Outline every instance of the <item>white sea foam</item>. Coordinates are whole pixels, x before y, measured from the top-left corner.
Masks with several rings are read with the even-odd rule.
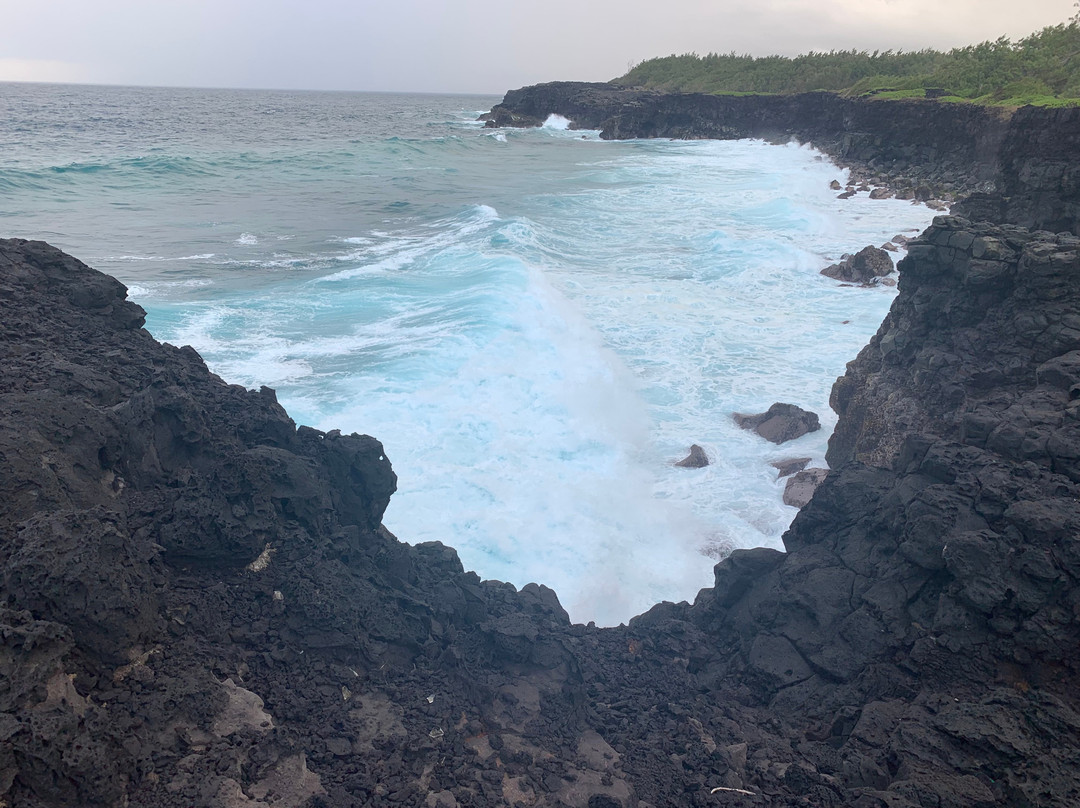
[[[129,255],[107,256],[95,260],[102,262],[135,262],[152,261],[156,262],[179,261],[203,261],[211,259],[215,257],[215,253],[202,253],[182,256],[138,255]]]
[[[149,282],[142,284],[128,284],[128,298],[153,298],[166,296],[179,290],[188,290],[203,287],[213,286],[214,281],[204,278],[191,278],[178,281],[171,281]]]
[[[254,234],[248,233],[243,233],[235,240],[234,244],[245,246],[252,246],[258,244],[258,238]]]
[[[749,142],[656,142],[578,146],[579,138],[552,130],[515,133],[513,153],[544,142],[543,158],[497,167],[519,185],[488,197],[494,204],[461,205],[458,215],[386,220],[354,237],[320,241],[327,253],[301,259],[322,273],[308,281],[293,273],[265,294],[246,294],[177,312],[169,340],[194,344],[227,379],[252,386],[271,384],[298,421],[376,435],[383,441],[400,479],[385,522],[404,541],[440,540],[457,547],[467,568],[520,585],[536,580],[554,587],[574,619],[621,622],[659,600],[688,599],[710,582],[713,559],[734,547],[777,546],[795,510],[783,505],[772,459],[808,455],[820,466],[835,417],[828,408],[829,387],[877,327],[895,291],[845,288],[817,273],[840,255],[926,225],[931,213],[895,200],[836,199],[827,182],[844,174],[806,148]],[[826,429],[779,448],[735,427],[732,411],[761,411],[774,401],[791,401],[819,412]],[[700,471],[675,467],[692,442],[704,446],[713,463]],[[547,182],[553,153],[566,156],[564,179]],[[264,266],[294,259],[267,254],[251,258]]]
[[[475,206],[465,215],[449,219],[442,219],[431,223],[419,231],[405,234],[373,233],[382,239],[363,250],[335,257],[336,261],[358,265],[323,277],[319,281],[326,282],[346,281],[361,276],[397,270],[410,265],[422,258],[452,247],[485,228],[498,219],[498,211],[487,205],[481,204]]]
[[[542,124],[543,128],[557,130],[568,130],[571,122],[568,118],[554,113],[551,113]]]

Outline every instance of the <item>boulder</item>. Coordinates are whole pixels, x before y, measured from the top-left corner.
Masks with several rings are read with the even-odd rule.
[[[841,190],[843,186],[836,180],[831,181],[829,186],[832,190],[837,191]]]
[[[701,468],[709,465],[709,460],[703,448],[697,444],[693,444],[690,448],[689,455],[682,460],[673,464],[678,467],[689,468]]]
[[[744,429],[752,430],[765,439],[778,444],[793,440],[806,434],[820,429],[820,423],[817,414],[788,403],[774,403],[766,412],[752,415],[737,413],[733,414],[734,421]]]
[[[783,502],[787,505],[801,508],[809,502],[817,488],[829,473],[828,469],[818,468],[812,468],[799,471],[788,479],[783,496]]]
[[[821,274],[841,281],[855,283],[869,283],[880,277],[888,276],[893,270],[893,262],[885,250],[872,246],[867,246],[853,256],[847,257],[840,262],[821,270]]]
[[[808,456],[800,458],[787,458],[771,462],[770,465],[778,470],[778,479],[792,475],[802,470],[808,465],[811,460]]]
[[[893,196],[893,192],[887,188],[879,187],[870,191],[869,198],[872,199],[885,199]]]

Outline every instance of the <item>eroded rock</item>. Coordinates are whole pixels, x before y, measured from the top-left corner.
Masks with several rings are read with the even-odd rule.
[[[821,428],[817,414],[788,403],[774,403],[766,412],[752,415],[737,413],[733,414],[733,419],[741,428],[751,430],[767,440],[778,444],[790,441]]]
[[[864,248],[855,254],[847,257],[840,262],[825,268],[819,273],[828,277],[851,283],[869,283],[888,275],[893,271],[894,267],[892,260],[886,251],[871,245]]]

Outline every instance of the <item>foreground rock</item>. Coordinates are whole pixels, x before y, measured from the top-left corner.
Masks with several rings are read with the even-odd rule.
[[[867,246],[855,254],[847,257],[840,262],[821,270],[820,274],[834,279],[851,283],[868,284],[888,275],[893,271],[894,267],[892,260],[885,249],[871,246]]]
[[[774,403],[766,412],[752,415],[737,413],[733,414],[733,419],[741,428],[751,430],[767,440],[778,444],[790,441],[821,428],[817,414],[788,403]]]
[[[783,806],[1074,806],[1080,789],[1080,555],[1080,449],[1076,424],[1080,362],[1080,239],[942,218],[909,248],[900,292],[881,330],[833,389],[840,422],[828,452],[832,469],[783,537],[787,551],[739,550],[715,567],[715,583],[691,604],[660,604],[622,628],[571,626],[553,591],[480,581],[442,544],[403,545],[379,524],[395,479],[377,440],[295,428],[269,391],[249,392],[210,375],[195,351],[156,344],[119,284],[42,244],[0,240],[0,558],[4,569],[0,602],[0,800],[11,806],[291,806]]]

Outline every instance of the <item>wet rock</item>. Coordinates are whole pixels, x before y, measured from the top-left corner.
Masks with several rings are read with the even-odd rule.
[[[869,199],[885,199],[893,197],[893,193],[890,189],[878,187],[871,190],[869,194]]]
[[[852,283],[868,283],[892,273],[894,267],[893,262],[885,250],[871,246],[867,246],[854,255],[846,258],[839,263],[830,266],[822,270],[820,274],[842,281]]]
[[[701,468],[709,465],[709,460],[703,448],[697,444],[693,444],[690,448],[689,455],[682,460],[675,463],[675,466],[687,468]]]
[[[790,476],[803,469],[811,462],[811,458],[807,457],[801,458],[789,458],[772,462],[769,464],[778,470],[778,479]]]
[[[814,413],[794,405],[785,403],[774,403],[766,412],[752,415],[737,413],[733,414],[733,419],[741,428],[751,430],[767,440],[778,444],[793,440],[806,434],[820,429],[819,417]]]

